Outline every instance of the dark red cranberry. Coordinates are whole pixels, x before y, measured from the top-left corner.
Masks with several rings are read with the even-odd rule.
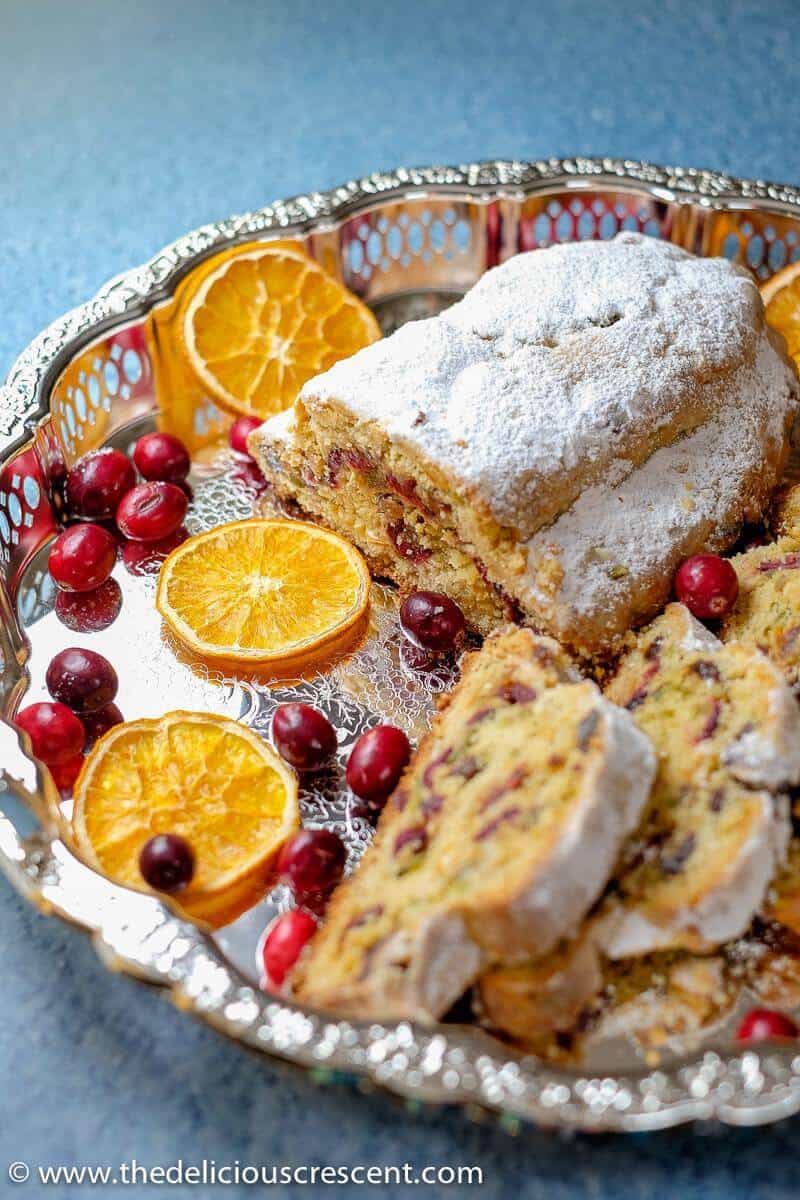
[[[701,620],[718,619],[727,615],[734,607],[739,591],[738,577],[730,561],[711,554],[693,555],[683,562],[675,577],[675,589],[677,597],[690,611],[694,616]]]
[[[191,465],[189,453],[182,441],[170,433],[162,432],[151,432],[143,436],[137,441],[133,453],[133,461],[141,476],[148,481],[164,481],[179,484],[187,478]]]
[[[297,960],[302,950],[316,931],[317,923],[312,915],[300,909],[294,909],[278,917],[270,926],[264,939],[262,950],[262,958],[266,984],[280,987]]]
[[[441,653],[453,650],[464,632],[465,618],[461,608],[445,594],[425,591],[411,593],[403,602],[400,609],[400,622],[405,633],[414,644],[425,650]]]
[[[346,851],[343,841],[335,832],[325,829],[299,831],[286,842],[280,854],[277,867],[279,875],[291,887],[296,900],[300,904],[312,902],[315,898],[329,894],[342,878],[346,859]]]
[[[59,765],[77,757],[82,752],[85,740],[84,726],[78,716],[61,702],[39,702],[22,709],[15,718],[16,725],[29,735],[34,755],[49,766]]]
[[[358,739],[350,755],[346,770],[347,782],[353,792],[362,799],[374,804],[387,798],[394,789],[410,757],[411,751],[409,740],[403,731],[390,725],[380,725],[365,733]]]
[[[184,520],[188,505],[185,493],[176,485],[163,482],[147,482],[133,487],[121,501],[116,514],[117,525],[124,536],[132,540],[146,542],[160,541],[176,531]]]
[[[143,878],[148,885],[156,890],[168,893],[174,893],[185,887],[193,877],[195,865],[194,854],[190,845],[182,836],[175,834],[157,834],[147,841],[141,851],[139,858],[139,867]]]
[[[158,541],[151,542],[133,541],[124,539],[121,552],[122,560],[127,570],[134,576],[144,576],[158,573],[162,564],[171,551],[184,542],[189,535],[186,527],[182,525],[170,535]]]
[[[756,1042],[780,1039],[793,1039],[798,1037],[799,1030],[794,1021],[782,1012],[766,1009],[755,1009],[746,1014],[737,1031],[736,1037],[739,1042]]]
[[[318,770],[335,754],[337,744],[336,734],[332,725],[324,715],[312,706],[297,702],[281,704],[276,710],[272,722],[272,734],[276,747],[283,758],[297,770]]]
[[[87,751],[103,736],[112,728],[124,721],[123,714],[115,703],[111,703],[93,712],[87,713],[81,717],[86,731],[86,742],[85,747]]]
[[[264,422],[258,417],[245,415],[238,418],[232,425],[229,432],[229,444],[234,451],[251,458],[247,445],[247,437]]]
[[[59,620],[68,628],[74,631],[84,633],[99,632],[109,627],[118,616],[122,606],[122,593],[119,585],[115,579],[110,578],[97,589],[83,593],[60,591],[56,595],[55,612]]]
[[[46,672],[46,685],[50,694],[55,700],[67,705],[81,716],[99,709],[113,701],[118,689],[118,678],[112,665],[105,657],[92,650],[76,647],[72,647],[61,651],[52,660]]]
[[[60,764],[51,764],[48,768],[59,791],[65,797],[71,795],[76,781],[85,760],[83,755],[79,755]]]
[[[134,467],[130,461],[121,451],[110,447],[89,453],[78,461],[68,473],[65,486],[65,494],[68,510],[72,515],[90,519],[113,516],[123,496],[134,486],[136,479]]]
[[[59,534],[51,548],[49,558],[49,570],[53,579],[60,588],[74,592],[86,592],[96,589],[108,579],[116,561],[117,545],[115,539],[107,530],[96,524],[89,523],[74,526]]]

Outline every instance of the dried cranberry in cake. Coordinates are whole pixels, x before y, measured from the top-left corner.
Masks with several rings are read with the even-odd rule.
[[[675,579],[675,588],[678,599],[687,607],[694,616],[702,620],[723,618],[729,614],[736,603],[739,587],[736,571],[729,561],[713,554],[700,554],[686,559],[677,572]]]
[[[49,766],[61,764],[76,757],[82,752],[85,740],[85,730],[80,718],[61,702],[39,702],[22,709],[15,717],[15,724],[29,735],[34,755]]]
[[[133,452],[133,462],[143,478],[148,481],[164,481],[179,484],[187,478],[191,465],[189,453],[182,441],[174,435],[164,432],[153,432],[145,435],[138,440]]]
[[[140,853],[139,866],[142,877],[151,888],[168,893],[175,893],[186,887],[193,877],[195,866],[194,852],[185,838],[177,834],[164,833],[153,836],[146,842]]]
[[[296,770],[319,770],[334,756],[337,746],[336,732],[330,722],[320,711],[309,705],[296,702],[279,705],[272,719],[272,736],[279,753]]]
[[[84,714],[82,718],[86,733],[86,742],[85,747],[87,751],[114,726],[124,721],[123,715],[116,703],[110,703],[95,711]]]
[[[353,792],[362,799],[374,803],[384,799],[389,796],[397,784],[403,771],[409,760],[411,752],[409,740],[403,731],[390,725],[380,725],[361,735],[350,754],[346,770],[347,782]]]
[[[65,496],[68,509],[71,515],[89,519],[111,517],[115,512],[121,499],[135,485],[136,477],[133,465],[121,451],[110,447],[89,453],[78,461],[68,473],[65,486]]]
[[[262,420],[254,416],[243,415],[233,422],[229,432],[229,445],[237,453],[251,458],[247,445],[247,439],[252,432],[263,424]]]
[[[107,530],[96,524],[87,523],[69,528],[57,537],[51,549],[48,564],[50,574],[60,589],[75,592],[84,592],[93,590],[103,584],[109,577],[116,561],[117,544],[114,538]]]
[[[456,603],[442,593],[419,591],[407,596],[400,607],[400,621],[404,631],[411,641],[424,650],[436,652],[446,652],[454,649],[465,629],[464,614]]]
[[[315,899],[329,894],[342,878],[346,859],[346,850],[342,839],[333,831],[325,829],[304,829],[291,837],[285,844],[280,854],[277,865],[278,875],[290,886],[298,904],[313,903]]]
[[[60,622],[72,631],[86,633],[99,632],[109,627],[117,619],[122,607],[122,593],[119,585],[114,578],[109,578],[97,588],[86,592],[70,592],[59,590],[55,600],[55,613]]]
[[[46,684],[52,698],[66,705],[82,716],[99,709],[113,701],[118,689],[118,680],[114,668],[106,658],[94,651],[78,647],[71,647],[60,652],[51,660],[46,673]]]
[[[262,958],[266,986],[280,987],[299,957],[302,950],[317,930],[317,922],[311,914],[300,909],[295,909],[283,914],[276,919],[269,928],[263,941]]]
[[[183,523],[188,505],[186,494],[177,485],[161,482],[147,482],[134,487],[123,498],[117,510],[116,517],[118,527],[125,537],[135,541],[149,542],[158,541],[169,536]]]
[[[756,1009],[751,1011],[744,1017],[737,1031],[736,1037],[739,1042],[750,1043],[783,1039],[796,1039],[800,1031],[794,1021],[787,1015],[778,1011],[767,1009]]]

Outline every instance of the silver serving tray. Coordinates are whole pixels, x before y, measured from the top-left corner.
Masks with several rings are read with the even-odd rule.
[[[391,595],[378,589],[374,630],[354,658],[325,675],[277,691],[252,680],[197,675],[163,639],[151,603],[153,577],[117,569],[124,616],[102,632],[73,635],[56,619],[46,561],[63,472],[81,453],[107,440],[125,446],[154,420],[159,392],[143,331],[144,315],[168,298],[190,267],[230,244],[251,239],[295,238],[375,309],[385,331],[445,306],[494,264],[522,249],[633,228],[671,239],[696,253],[734,256],[762,279],[800,255],[800,191],[785,185],[623,160],[578,158],[535,162],[490,162],[379,173],[325,192],[301,196],[188,233],[143,265],[112,280],[91,300],[50,325],[19,357],[0,392],[0,710],[7,719],[21,702],[41,695],[43,669],[56,647],[78,640],[108,651],[122,676],[120,703],[129,718],[181,706],[223,710],[266,732],[271,709],[289,690],[325,706],[338,725],[342,760],[352,739],[380,713],[415,730],[423,724],[434,693],[452,679],[415,673],[401,662]],[[246,1045],[303,1065],[319,1080],[362,1078],[412,1101],[459,1103],[474,1112],[494,1111],[513,1129],[526,1119],[544,1126],[601,1131],[648,1130],[700,1119],[745,1126],[772,1121],[800,1110],[800,1054],[791,1045],[738,1050],[726,1025],[712,1045],[672,1050],[654,1067],[626,1043],[610,1043],[578,1069],[560,1069],[515,1052],[472,1025],[369,1024],[335,1020],[266,994],[259,987],[254,958],[260,929],[287,900],[280,889],[230,927],[210,935],[157,899],[116,886],[81,863],[60,840],[49,773],[33,760],[12,726],[0,719],[0,867],[33,904],[90,932],[108,966],[170,989],[175,1002]],[[195,529],[250,512],[259,501],[258,486],[222,452],[198,471],[190,523]],[[306,823],[333,823],[346,837],[354,860],[368,840],[369,830],[353,812],[336,772],[301,798]],[[197,427],[214,428],[221,416],[202,396],[193,417]]]

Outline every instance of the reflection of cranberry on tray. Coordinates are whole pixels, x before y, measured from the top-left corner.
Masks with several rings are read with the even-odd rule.
[[[59,620],[68,628],[76,632],[86,633],[99,632],[109,627],[117,619],[122,607],[122,593],[118,582],[112,577],[96,588],[87,592],[74,592],[58,591],[55,601],[55,613]]]

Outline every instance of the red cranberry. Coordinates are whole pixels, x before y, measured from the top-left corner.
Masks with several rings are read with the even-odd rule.
[[[317,923],[312,915],[298,908],[281,915],[272,923],[267,932],[263,943],[262,954],[263,965],[267,983],[280,987],[297,960],[303,948],[317,930]]]
[[[187,498],[183,491],[174,484],[162,482],[147,482],[133,487],[123,498],[117,510],[116,518],[119,529],[128,538],[135,541],[150,542],[166,538],[182,524],[187,510]]]
[[[185,541],[189,535],[186,527],[182,525],[167,537],[154,542],[141,542],[125,540],[122,547],[121,557],[126,568],[134,576],[157,574],[162,564],[170,552]]]
[[[89,453],[78,461],[68,473],[65,486],[65,495],[68,508],[72,515],[90,519],[113,516],[121,499],[135,485],[136,477],[133,465],[121,451],[110,447]]]
[[[774,1010],[764,1009],[755,1009],[746,1014],[737,1031],[736,1037],[739,1042],[755,1042],[779,1039],[792,1039],[798,1037],[798,1027],[793,1020],[783,1013]]]
[[[263,423],[259,417],[245,415],[238,418],[231,427],[229,433],[229,443],[232,449],[240,454],[251,457],[247,446],[247,439],[250,433]]]
[[[107,530],[96,524],[87,523],[69,528],[57,537],[51,549],[49,559],[49,570],[53,579],[59,587],[68,591],[83,592],[94,590],[108,579],[116,561],[117,545],[115,539]]]
[[[684,561],[675,576],[675,588],[678,599],[687,607],[694,616],[702,620],[723,618],[731,611],[737,599],[739,586],[736,571],[728,560],[709,554],[694,555]]]
[[[143,436],[137,441],[133,453],[133,462],[143,478],[148,481],[164,481],[178,484],[184,481],[189,473],[191,464],[189,454],[183,442],[172,434],[161,432],[152,432]]]
[[[335,754],[337,744],[336,733],[331,724],[323,714],[310,705],[294,702],[280,705],[276,710],[272,722],[272,735],[280,755],[297,770],[318,770]]]
[[[279,856],[277,869],[280,876],[291,887],[297,902],[302,904],[329,893],[341,880],[346,859],[346,850],[342,840],[334,831],[323,829],[301,830],[286,842]]]
[[[110,578],[97,589],[82,593],[59,591],[56,596],[55,611],[58,618],[66,627],[74,631],[84,633],[99,632],[109,627],[118,616],[122,606],[122,593],[119,585],[115,579]]]
[[[67,705],[80,715],[95,711],[110,703],[116,695],[118,688],[118,678],[112,665],[105,657],[94,651],[73,646],[60,652],[52,659],[46,673],[46,685],[50,694],[55,700]]]
[[[441,653],[451,650],[455,647],[465,628],[464,614],[456,603],[443,593],[421,591],[410,594],[403,602],[400,609],[400,620],[403,630],[412,642],[422,649]]]
[[[17,726],[29,735],[34,755],[49,766],[59,765],[75,758],[82,752],[85,740],[84,726],[78,716],[62,703],[39,702],[22,709],[15,718]]]
[[[195,864],[194,854],[190,845],[184,838],[176,834],[157,834],[147,841],[141,851],[139,858],[139,867],[143,878],[148,885],[156,890],[171,893],[179,891],[187,885],[193,877]]]
[[[60,764],[51,764],[48,768],[59,791],[65,796],[70,795],[85,760],[83,755],[79,755]]]
[[[113,727],[123,722],[124,718],[122,713],[116,704],[111,703],[95,711],[82,715],[82,719],[86,733],[86,739],[85,750],[89,750],[93,745]]]
[[[365,733],[358,739],[347,762],[346,775],[348,785],[357,796],[372,803],[386,799],[394,789],[410,757],[411,749],[408,739],[403,731],[390,725],[380,725]]]

